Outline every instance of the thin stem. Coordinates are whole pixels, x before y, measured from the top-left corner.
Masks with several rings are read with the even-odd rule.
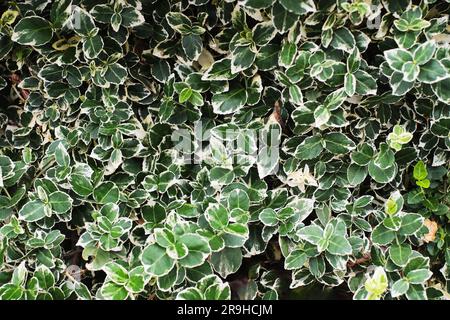
[[[9,198],[11,199],[11,196],[8,191],[4,186],[2,189],[6,194],[8,197]]]

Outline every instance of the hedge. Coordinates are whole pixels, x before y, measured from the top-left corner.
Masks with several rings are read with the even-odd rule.
[[[329,298],[364,299],[449,299],[450,274],[449,173],[450,161],[450,0],[210,0],[21,0],[1,2],[0,16],[0,299],[145,299],[149,300]]]

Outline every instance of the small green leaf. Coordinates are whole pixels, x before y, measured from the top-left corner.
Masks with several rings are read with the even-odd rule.
[[[398,297],[404,294],[408,291],[409,287],[409,283],[407,280],[403,279],[399,279],[392,285],[391,292],[392,297]]]
[[[330,237],[328,241],[328,245],[326,250],[330,253],[336,255],[348,255],[352,253],[352,248],[350,244],[346,238],[342,236],[338,235],[334,235]]]
[[[242,263],[242,253],[240,248],[226,248],[218,252],[214,252],[211,256],[211,263],[214,269],[222,278],[226,278],[229,274],[233,274],[238,270]]]
[[[325,148],[330,152],[334,154],[344,154],[356,148],[355,143],[345,135],[341,133],[333,132],[334,133],[329,133],[325,135],[324,135],[323,139],[325,143]]]
[[[45,217],[50,215],[52,210],[41,201],[39,200],[34,200],[29,202],[28,202],[20,209],[19,214],[19,219],[28,222],[34,222],[40,220]]]
[[[306,160],[313,159],[319,156],[323,150],[322,140],[321,137],[315,136],[311,137],[309,137],[304,140],[300,145],[298,145],[295,151],[295,157],[302,160]]]
[[[191,88],[187,87],[182,90],[179,96],[179,102],[182,103],[183,103],[189,100],[193,92]]]
[[[175,260],[174,260],[168,256],[165,249],[156,244],[152,244],[145,248],[142,252],[141,261],[146,273],[159,277],[163,276],[167,274],[171,271],[175,264]]]
[[[109,278],[115,283],[119,285],[124,285],[128,282],[128,278],[129,279],[127,270],[122,266],[117,263],[113,262],[110,262],[103,267],[103,269]]]
[[[119,200],[119,190],[115,183],[109,181],[101,184],[97,187],[94,189],[93,194],[95,201],[96,201],[101,204],[113,203],[117,203]]]
[[[426,269],[417,269],[411,271],[407,274],[407,278],[410,284],[421,284],[427,281],[433,274],[430,270]]]
[[[59,166],[68,167],[70,164],[70,157],[66,149],[62,143],[59,143],[55,149],[55,159]]]
[[[429,84],[435,83],[449,77],[449,73],[441,62],[435,59],[432,59],[420,67],[420,72],[417,79],[421,82]]]
[[[284,265],[286,270],[291,270],[300,269],[304,265],[308,258],[307,254],[301,250],[294,250],[286,257]]]
[[[428,174],[426,166],[424,162],[423,161],[419,161],[414,167],[413,174],[414,178],[419,181],[424,179],[426,178]]]
[[[411,256],[412,252],[410,245],[406,244],[393,244],[389,249],[389,255],[391,259],[396,265],[401,266],[406,266]]]
[[[54,212],[61,214],[64,213],[72,209],[72,202],[73,202],[72,198],[64,192],[60,191],[57,191],[52,193],[48,196],[49,204]]]
[[[260,212],[259,217],[259,218],[264,225],[269,226],[276,226],[278,222],[277,220],[277,216],[274,210],[270,208],[266,208]]]
[[[322,239],[323,235],[323,229],[318,226],[314,225],[310,225],[302,228],[297,232],[297,234],[300,238],[309,242],[315,245],[317,245],[320,240]]]
[[[125,300],[128,296],[128,292],[123,286],[116,284],[112,282],[105,282],[101,288],[101,293],[104,298],[111,300]]]
[[[13,34],[12,33],[11,40],[23,45],[40,46],[44,45],[51,41],[53,35],[53,31],[50,22],[43,18],[38,16],[30,16],[22,18],[15,26]]]
[[[210,204],[206,210],[205,215],[205,217],[212,228],[216,230],[222,230],[228,225],[229,221],[229,213],[227,209],[223,206],[219,204]]]
[[[390,243],[394,240],[395,236],[395,232],[391,230],[386,228],[383,224],[380,224],[376,227],[375,227],[372,233],[372,241],[377,244],[382,245],[386,245]]]

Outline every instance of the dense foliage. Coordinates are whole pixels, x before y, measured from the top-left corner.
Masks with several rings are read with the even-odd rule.
[[[448,299],[450,275],[449,174],[450,152],[450,0],[89,0],[21,0],[1,2],[0,16],[0,299],[283,299],[289,297],[308,298],[312,288],[328,288],[319,297],[365,299]]]

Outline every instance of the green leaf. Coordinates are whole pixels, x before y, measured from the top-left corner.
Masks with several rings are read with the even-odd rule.
[[[377,92],[377,84],[375,80],[370,74],[365,71],[361,70],[359,70],[354,73],[356,80],[356,93],[360,95],[375,95]]]
[[[252,50],[249,46],[237,46],[233,51],[231,57],[231,73],[233,74],[238,73],[247,69],[251,67],[254,62],[256,58],[256,52]]]
[[[386,245],[392,242],[395,238],[395,231],[393,231],[387,228],[382,224],[380,224],[374,228],[371,236],[374,243],[381,245]]]
[[[61,214],[64,213],[72,209],[72,202],[73,202],[72,198],[64,192],[59,191],[55,191],[48,196],[49,204],[54,212]]]
[[[354,47],[347,59],[347,74],[351,74],[357,71],[360,67],[361,63],[361,59],[360,52],[358,48],[359,47]]]
[[[397,172],[397,168],[396,164],[390,167],[383,169],[376,165],[374,159],[369,162],[368,168],[370,176],[377,182],[383,184],[391,182],[394,179]]]
[[[248,195],[245,191],[240,189],[235,189],[237,190],[233,190],[228,194],[228,198],[227,200],[228,204],[228,208],[231,210],[237,208],[239,208],[243,210],[248,211],[250,206],[250,199]]]
[[[114,9],[109,5],[105,4],[100,4],[102,5],[97,5],[93,7],[90,11],[91,14],[95,20],[104,23],[109,23],[111,22],[111,18],[114,13]]]
[[[298,86],[296,85],[292,85],[288,87],[289,93],[289,101],[293,103],[294,104],[299,105],[303,103],[303,96],[302,92]]]
[[[126,289],[134,293],[138,293],[143,291],[146,283],[143,274],[143,267],[136,267],[129,272],[129,279],[126,285]]]
[[[420,72],[417,79],[421,82],[431,84],[438,82],[450,76],[450,74],[441,62],[435,59],[432,59],[420,67]]]
[[[264,46],[268,44],[274,37],[276,34],[276,30],[273,25],[271,21],[265,21],[267,22],[262,22],[255,25],[252,30],[253,40],[257,46]]]
[[[330,253],[336,255],[348,255],[352,253],[352,247],[349,242],[345,237],[338,235],[333,235],[328,241],[328,245],[326,250]]]
[[[405,279],[399,279],[392,285],[391,292],[392,297],[398,297],[404,294],[408,291],[409,287],[409,282]]]
[[[242,253],[240,248],[226,248],[220,251],[212,253],[211,258],[211,263],[214,269],[222,278],[226,278],[229,275],[234,273],[238,270],[242,263]]]
[[[104,298],[111,300],[125,300],[128,296],[128,292],[123,286],[116,284],[112,282],[105,282],[101,288],[101,293]]]
[[[197,91],[193,91],[189,99],[189,103],[190,102],[195,106],[202,106],[204,103],[202,95],[198,92]]]
[[[414,56],[414,62],[419,65],[422,65],[428,62],[433,56],[435,52],[436,48],[436,44],[434,40],[430,41],[428,41],[421,44],[415,49],[413,54]]]
[[[432,84],[432,89],[438,98],[438,99],[444,103],[449,104],[450,102],[450,77]]]
[[[219,60],[215,61],[203,75],[202,80],[218,81],[225,80],[230,80],[236,77],[236,74],[233,74],[231,70],[231,59],[227,58],[226,58]]]
[[[401,226],[399,230],[399,234],[404,235],[412,235],[419,231],[423,225],[424,219],[420,214],[416,214],[408,213],[401,217],[402,221],[401,222]]]
[[[272,20],[279,33],[284,33],[290,29],[298,20],[298,15],[295,14],[289,11],[277,1],[278,2],[275,2],[272,8]]]
[[[276,212],[272,209],[270,208],[266,208],[262,210],[259,215],[259,218],[264,225],[269,226],[276,226],[278,223]]]
[[[95,201],[101,204],[113,203],[117,203],[119,200],[119,190],[115,183],[109,181],[101,184],[97,187],[94,189],[93,194]]]
[[[93,36],[87,37],[83,43],[83,50],[84,56],[88,59],[94,59],[100,54],[103,49],[104,45],[104,42],[101,36],[97,34]]]
[[[42,265],[38,267],[37,267],[33,275],[37,280],[40,288],[48,290],[49,289],[54,286],[55,282],[55,278],[53,274],[48,267]]]
[[[158,229],[154,229],[154,236],[157,244],[165,248],[169,248],[175,244],[176,243],[175,236],[171,230],[166,228],[156,228]]]
[[[193,92],[191,88],[187,87],[182,90],[179,96],[179,102],[182,103],[183,103],[189,100],[192,95]]]
[[[347,97],[344,88],[337,90],[327,96],[323,104],[324,106],[325,107],[331,111],[335,110],[343,104]]]
[[[331,133],[327,133],[325,136],[324,134],[323,140],[325,143],[325,148],[330,152],[334,154],[344,154],[356,148],[356,146],[354,142],[345,135],[341,133],[335,132]]]
[[[427,281],[433,274],[430,270],[426,269],[417,269],[411,271],[407,274],[407,278],[410,284],[421,284]]]
[[[262,9],[270,7],[275,1],[276,0],[244,0],[243,4],[246,8],[247,7],[254,9]]]
[[[389,215],[393,215],[401,211],[402,209],[404,204],[404,200],[402,196],[399,191],[392,192],[388,200],[386,201],[385,206],[385,212]]]
[[[125,285],[128,281],[129,277],[128,275],[128,271],[122,266],[117,263],[113,262],[111,262],[106,264],[103,268],[103,270],[111,280],[112,281],[116,284],[121,285]]]
[[[406,293],[406,297],[410,300],[427,300],[427,297],[425,289],[423,286],[424,285],[419,285],[411,284],[409,287],[408,291]]]
[[[211,251],[208,241],[204,238],[197,234],[191,233],[187,233],[179,238],[179,242],[185,244],[188,249],[188,255],[179,261],[180,265],[187,268],[191,268],[202,265],[206,258],[207,258]]]
[[[142,252],[141,261],[146,273],[159,277],[163,276],[167,274],[171,271],[175,264],[175,260],[171,259],[167,254],[165,249],[156,244],[151,244],[145,248]]]
[[[190,30],[191,24],[191,22],[189,18],[180,12],[170,12],[166,14],[166,19],[171,28],[178,32],[183,34],[188,33],[188,30]]]
[[[15,25],[11,40],[18,43],[23,45],[40,46],[44,45],[51,41],[53,35],[53,31],[50,22],[43,18],[38,16],[29,16],[23,18]]]
[[[217,94],[212,97],[212,104],[215,114],[229,114],[233,113],[237,111],[244,106],[247,100],[247,91],[243,88],[237,88],[221,94]]]
[[[55,149],[55,159],[56,161],[59,166],[68,167],[70,164],[70,157],[65,147],[62,143],[59,143]]]
[[[316,8],[313,0],[279,0],[279,2],[285,9],[298,15],[302,15],[307,13],[310,12],[316,12]]]
[[[200,290],[196,288],[186,288],[178,293],[176,299],[179,300],[204,300],[204,297]]]
[[[185,203],[176,210],[178,215],[179,215],[186,218],[193,218],[198,216],[199,214],[198,210],[197,210],[196,206],[188,203]]]
[[[127,69],[120,64],[118,63],[114,63],[109,65],[108,66],[105,73],[104,74],[104,78],[108,83],[117,84],[121,84],[125,81],[127,74]]]
[[[265,146],[260,149],[258,154],[257,161],[257,166],[259,177],[262,179],[267,176],[275,173],[278,167],[279,161],[279,151],[277,147],[269,147]]]
[[[74,174],[70,176],[70,183],[73,191],[77,194],[81,196],[85,197],[89,196],[92,192],[93,191],[93,187],[91,182],[88,178],[83,175],[75,174]]]
[[[351,52],[354,48],[356,44],[355,39],[352,33],[347,28],[343,27],[333,31],[333,36],[331,41],[330,44],[333,48],[345,51],[347,52]]]
[[[331,113],[329,109],[324,106],[318,106],[314,111],[315,126],[317,127],[321,127],[323,125],[327,124],[331,117]]]
[[[210,204],[206,210],[205,213],[205,217],[212,228],[219,231],[222,230],[228,225],[229,221],[229,213],[227,209],[223,206],[219,204]]]
[[[410,245],[406,244],[393,244],[389,249],[389,255],[392,261],[397,265],[401,267],[406,266],[411,256],[412,252]]]
[[[191,60],[196,60],[199,56],[203,48],[203,44],[202,39],[199,35],[194,34],[190,34],[182,37],[182,46],[183,50],[187,57]]]
[[[352,161],[361,166],[365,166],[372,160],[374,155],[374,150],[369,144],[365,143],[360,146],[359,145],[357,151],[352,151],[351,156]]]
[[[374,165],[375,165],[382,169],[386,169],[393,166],[395,162],[395,156],[393,152],[389,147],[387,144],[384,143],[380,145],[380,150],[379,152],[376,156],[374,160]]]
[[[348,73],[345,76],[344,83],[345,91],[348,96],[353,96],[356,92],[356,78],[354,74]]]
[[[302,268],[308,258],[307,254],[301,250],[295,250],[291,252],[290,252],[288,256],[286,258],[284,264],[285,269],[288,270],[293,270]]]
[[[302,228],[297,231],[297,235],[302,239],[307,241],[315,245],[317,245],[322,238],[323,236],[323,229],[316,225],[310,225]]]
[[[297,53],[297,45],[294,43],[287,42],[285,43],[284,43],[279,54],[279,58],[278,62],[281,66],[288,67],[292,65],[294,61],[294,59]]]
[[[360,185],[365,179],[367,177],[368,171],[366,167],[360,166],[356,164],[351,164],[347,169],[347,179],[350,184],[350,185],[355,186]]]
[[[417,181],[416,182],[417,186],[421,187],[425,189],[429,188],[431,183],[430,180],[426,179],[423,180]]]
[[[385,58],[389,65],[389,67],[396,71],[401,72],[402,72],[403,65],[414,60],[413,56],[407,51],[403,49],[393,49],[385,51],[384,50],[384,54]]]
[[[91,37],[97,34],[99,29],[95,25],[94,21],[91,15],[85,10],[77,6],[72,6],[72,14],[70,23],[75,32],[79,35],[83,37]]]
[[[424,179],[427,178],[428,173],[427,170],[425,163],[423,161],[419,161],[414,167],[413,174],[414,178],[419,181]]]
[[[390,80],[390,84],[392,88],[392,93],[395,95],[400,96],[404,95],[412,89],[414,85],[414,82],[408,82],[403,80],[403,73],[399,72],[394,72],[391,77]]]
[[[323,150],[322,139],[321,137],[315,136],[314,136],[306,138],[300,145],[298,145],[295,151],[295,157],[302,160],[306,160],[313,159],[319,156]]]
[[[19,219],[28,222],[34,222],[42,219],[47,216],[51,215],[51,209],[42,202],[43,201],[38,200],[35,200],[28,202],[20,209],[19,214]]]
[[[397,216],[387,216],[383,221],[383,225],[387,228],[391,230],[396,231],[401,227],[401,218]]]
[[[123,8],[120,14],[122,18],[122,24],[124,27],[131,28],[141,25],[145,22],[145,18],[144,17],[138,9],[130,6],[126,6],[128,7]]]
[[[415,63],[411,62],[407,62],[403,65],[402,69],[403,75],[403,80],[407,82],[412,82],[416,80],[420,72],[420,67]]]
[[[153,66],[152,64],[151,72],[153,77],[158,81],[162,83],[166,82],[169,78],[170,74],[170,66],[168,62],[163,60],[158,60]]]

